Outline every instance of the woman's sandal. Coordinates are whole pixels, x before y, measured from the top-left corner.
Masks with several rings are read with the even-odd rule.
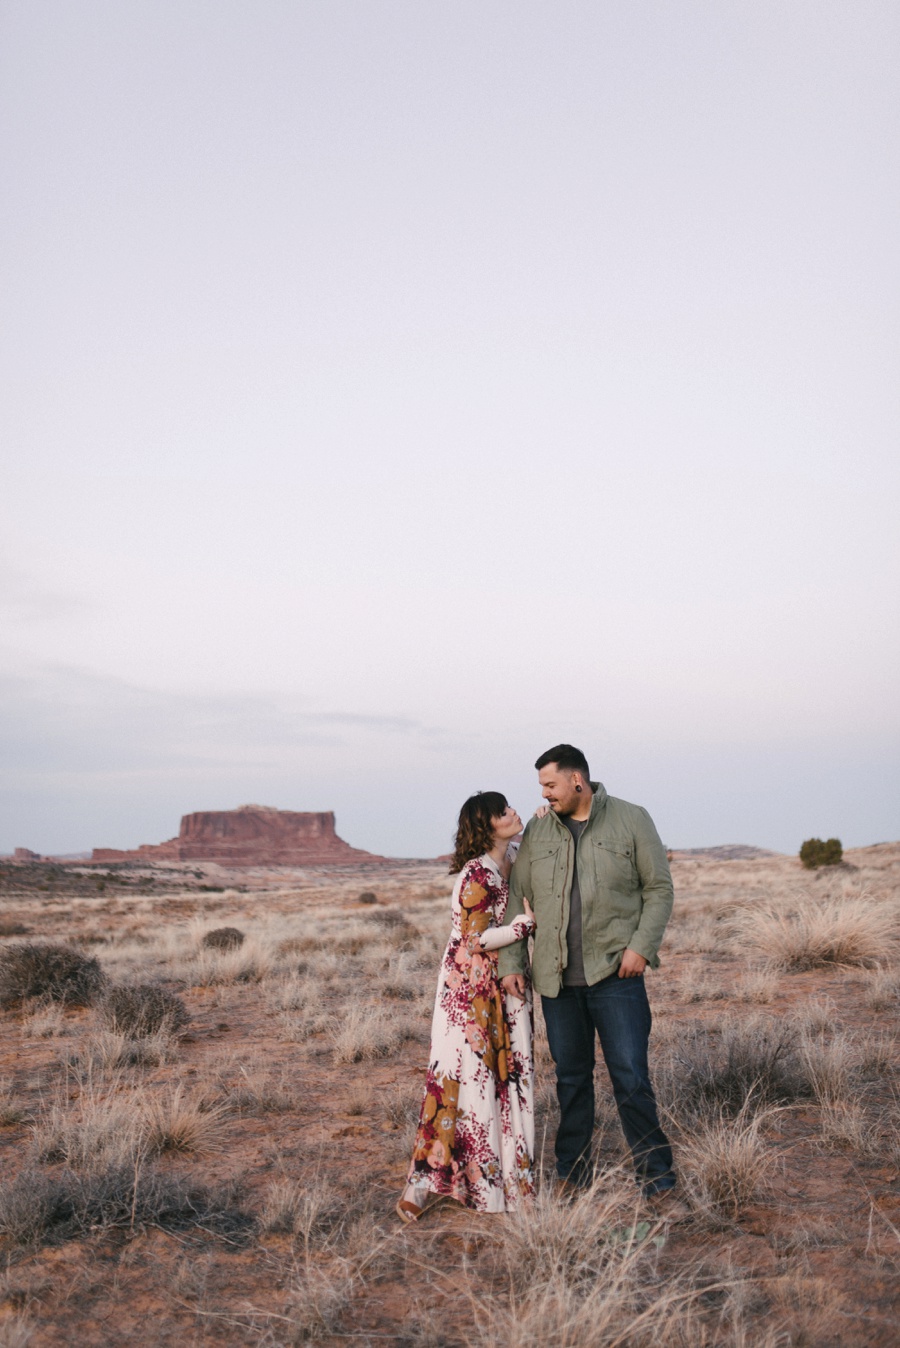
[[[408,1185],[396,1205],[395,1210],[400,1219],[406,1224],[419,1220],[433,1203],[418,1204],[409,1200],[406,1196],[409,1191],[417,1192],[414,1186]],[[435,1197],[424,1192],[429,1197]]]
[[[424,1215],[425,1209],[407,1200],[401,1198],[397,1203],[395,1209],[402,1222],[409,1224],[418,1220]]]

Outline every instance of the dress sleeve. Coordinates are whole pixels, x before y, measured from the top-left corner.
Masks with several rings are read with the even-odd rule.
[[[477,940],[490,927],[491,915],[492,895],[486,886],[479,883],[472,877],[466,877],[459,894],[461,935],[464,941]]]
[[[491,927],[481,935],[481,947],[486,950],[496,950],[524,939],[534,930],[534,921],[522,915],[510,924],[496,927]]]

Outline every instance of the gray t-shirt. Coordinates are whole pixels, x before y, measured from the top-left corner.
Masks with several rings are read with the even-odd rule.
[[[575,847],[574,872],[570,900],[570,911],[566,934],[568,957],[567,965],[563,972],[563,985],[567,987],[574,986],[588,986],[584,966],[582,936],[582,907],[578,871],[578,851],[579,839],[589,820],[577,821],[567,816],[562,816],[562,821],[572,835]]]

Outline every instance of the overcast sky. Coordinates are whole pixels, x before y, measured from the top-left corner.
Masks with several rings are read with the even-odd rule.
[[[340,835],[377,853],[428,856],[447,850],[461,799],[476,789],[502,789],[523,813],[537,804],[533,758],[560,738],[578,743],[611,793],[646,804],[670,846],[747,842],[791,852],[813,833],[856,846],[900,837],[900,564],[899,8],[895,0],[439,4],[285,0],[4,0],[0,8],[0,132],[2,739],[0,847],[62,852],[167,839],[185,812],[251,803],[336,812]]]

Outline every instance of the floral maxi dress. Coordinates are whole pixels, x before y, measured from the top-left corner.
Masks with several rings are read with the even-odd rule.
[[[442,960],[433,1017],[429,1070],[408,1180],[415,1187],[451,1197],[478,1211],[499,1212],[513,1209],[534,1193],[533,1161],[534,1149],[532,1015],[530,988],[527,1001],[506,996],[498,980],[497,948],[528,935],[533,924],[524,916],[506,928],[502,924],[508,901],[508,888],[492,858],[487,855],[468,861],[457,878],[452,901],[452,932]]]

